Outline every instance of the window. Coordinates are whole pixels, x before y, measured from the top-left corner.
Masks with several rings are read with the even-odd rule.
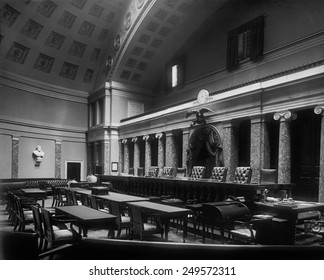
[[[176,87],[178,84],[178,65],[173,65],[172,68],[172,77],[171,81],[172,80],[171,82],[172,84],[172,88]]]
[[[169,62],[166,67],[166,90],[170,90],[174,88],[180,87],[184,85],[185,60],[183,56],[178,58],[177,58]]]
[[[261,58],[263,55],[264,31],[264,16],[262,15],[252,20],[233,30],[228,33],[227,54],[227,69],[230,70],[236,68],[240,62],[247,60],[255,60]]]

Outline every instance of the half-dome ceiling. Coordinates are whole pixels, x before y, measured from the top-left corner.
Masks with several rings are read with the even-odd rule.
[[[1,57],[0,69],[4,73],[20,76],[61,87],[88,92],[100,87],[107,80],[149,89],[153,87],[160,76],[166,63],[199,25],[228,0],[79,0],[44,0],[40,1],[22,0],[0,0],[1,6],[1,35],[0,39]]]

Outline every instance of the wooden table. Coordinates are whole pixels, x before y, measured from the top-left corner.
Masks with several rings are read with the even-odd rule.
[[[45,201],[45,200],[47,197],[47,192],[38,188],[24,188],[26,189],[21,189],[21,191],[24,196],[34,198],[36,201],[41,200],[42,200],[42,207],[44,207]]]
[[[116,216],[106,213],[81,205],[75,205],[73,206],[63,206],[55,207],[57,213],[64,214],[76,220],[79,227],[82,228],[84,237],[88,237],[87,236],[88,229],[92,227],[107,226],[108,232],[108,237],[114,238],[114,231],[116,223]]]
[[[149,198],[130,195],[113,192],[111,192],[107,195],[101,195],[95,196],[101,199],[109,201],[113,201],[117,202],[121,204],[124,204],[128,202],[145,201],[149,200]]]
[[[259,212],[264,212],[273,214],[276,217],[287,220],[287,228],[286,232],[282,232],[282,234],[287,234],[286,240],[289,245],[295,243],[295,227],[298,220],[298,214],[300,213],[312,211],[317,211],[324,212],[324,203],[312,202],[301,201],[297,201],[296,207],[281,206],[275,203],[269,203],[257,202],[255,203],[257,207],[256,210]]]
[[[191,212],[189,209],[172,206],[153,202],[147,201],[140,201],[136,202],[130,202],[126,204],[134,205],[140,207],[146,211],[154,214],[160,216],[165,228],[165,239],[168,240],[169,224],[169,220],[175,218],[183,218],[184,222],[183,237],[183,242],[185,242],[185,239],[187,235],[187,217]]]

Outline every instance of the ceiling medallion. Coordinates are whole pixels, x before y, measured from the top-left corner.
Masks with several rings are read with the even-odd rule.
[[[131,13],[132,12],[128,12],[125,17],[124,24],[125,31],[126,29],[127,31],[130,27],[132,22]]]
[[[114,50],[117,52],[119,49],[121,45],[122,38],[121,38],[120,34],[118,34],[115,39],[114,44]]]
[[[139,9],[143,6],[144,2],[144,0],[138,0],[136,1],[137,3],[137,8]]]

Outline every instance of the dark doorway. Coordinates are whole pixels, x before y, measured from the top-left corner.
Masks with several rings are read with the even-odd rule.
[[[81,170],[81,163],[79,162],[67,162],[67,179],[71,180],[73,179],[79,182],[80,182],[81,176],[80,178]]]
[[[298,111],[296,120],[292,121],[291,126],[291,136],[292,172],[292,182],[296,184],[292,192],[294,200],[295,199],[310,201],[318,201],[319,175],[319,166],[320,144],[320,118],[310,109],[308,110]]]

